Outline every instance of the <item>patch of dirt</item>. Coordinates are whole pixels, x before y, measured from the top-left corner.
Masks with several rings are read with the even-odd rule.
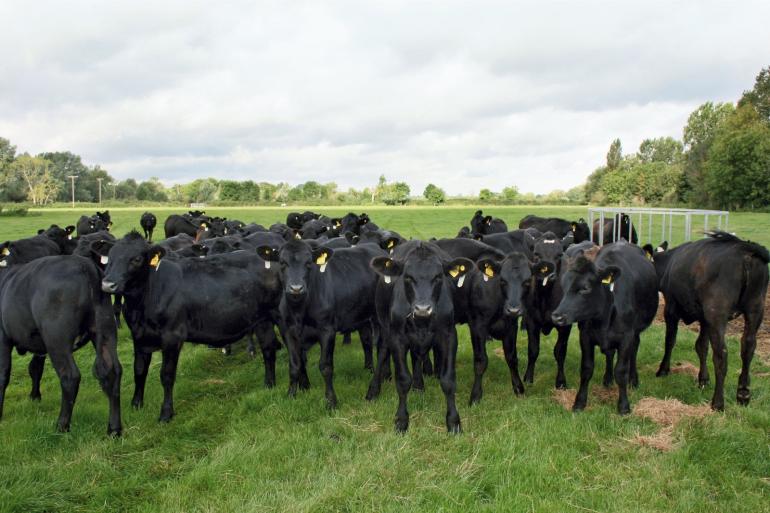
[[[691,363],[689,362],[678,362],[670,368],[671,373],[683,374],[695,377],[697,377],[699,372],[699,368]]]
[[[758,330],[757,335],[757,347],[755,353],[758,358],[766,365],[770,365],[770,288],[765,299],[763,321]],[[726,336],[740,339],[743,334],[744,324],[743,317],[740,316],[729,321],[726,330]],[[653,322],[657,324],[665,325],[664,314],[665,301],[662,294],[659,294],[659,307]],[[680,320],[680,328],[683,327],[697,333],[700,329],[699,323],[695,322],[686,327]]]
[[[617,387],[606,388],[600,385],[597,385],[589,387],[588,402],[586,409],[590,411],[592,403],[597,402],[603,404],[612,404],[617,401]],[[567,411],[571,411],[577,393],[577,389],[554,389],[552,393],[553,400],[559,404]]]
[[[677,425],[683,420],[692,418],[699,419],[709,415],[713,412],[708,404],[696,405],[687,405],[675,399],[660,399],[649,397],[644,397],[633,408],[633,415],[648,419],[662,427],[659,431],[651,435],[635,435],[630,441],[638,445],[662,451],[670,451],[675,448],[674,431]]]

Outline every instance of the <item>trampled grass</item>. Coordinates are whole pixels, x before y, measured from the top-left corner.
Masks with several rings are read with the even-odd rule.
[[[229,358],[200,346],[187,345],[182,353],[175,393],[177,415],[169,425],[157,424],[162,394],[158,377],[160,354],[154,357],[143,410],[133,411],[128,404],[133,388],[131,339],[125,328],[120,331],[120,354],[124,368],[123,395],[124,437],[116,440],[106,438],[107,403],[89,370],[94,358],[89,346],[76,355],[83,377],[70,434],[57,434],[54,429],[60,398],[58,379],[47,364],[40,403],[29,401],[28,356],[16,357],[0,430],[0,511],[548,511],[770,511],[770,384],[768,360],[754,359],[752,390],[752,403],[747,409],[736,405],[739,341],[730,338],[726,412],[680,421],[673,430],[674,448],[666,452],[639,445],[634,439],[659,432],[656,423],[636,416],[618,417],[613,404],[589,396],[589,410],[577,415],[564,410],[552,397],[555,366],[552,353],[555,336],[545,337],[534,382],[522,399],[512,396],[507,366],[494,352],[500,342],[488,342],[489,363],[481,405],[467,406],[472,380],[472,354],[467,326],[459,326],[458,403],[464,431],[459,437],[445,434],[443,396],[435,379],[427,378],[425,393],[410,393],[411,430],[403,437],[392,432],[396,400],[393,383],[385,383],[381,397],[371,404],[363,399],[369,378],[356,335],[351,346],[336,345],[335,384],[341,406],[334,412],[325,410],[317,347],[310,354],[312,388],[295,399],[287,398],[287,351],[279,352],[277,388],[263,389],[261,358],[250,359],[241,344]],[[630,395],[633,404],[644,397],[675,398],[691,406],[709,401],[713,389],[698,390],[690,373],[675,373],[664,379],[653,376],[662,353],[663,327],[655,325],[643,334],[639,360],[641,387]],[[376,223],[414,237],[453,236],[475,210],[470,208],[367,208]],[[80,211],[60,210],[23,218],[4,218],[0,227],[0,241],[26,236],[51,223],[73,224]],[[770,246],[770,214],[732,214],[729,227],[741,235]],[[521,216],[533,212],[570,218],[586,215],[583,208],[501,207],[484,209],[515,225]],[[264,223],[283,218],[289,209],[210,209],[209,213]],[[682,328],[672,362],[696,362],[693,333]],[[113,210],[114,232],[120,235],[137,224],[142,210]],[[579,351],[574,333],[567,358],[567,377],[571,387],[578,383]],[[520,360],[526,360],[526,337],[521,334],[518,345]],[[598,384],[604,365],[599,357],[594,382]],[[153,208],[162,223],[168,211]],[[349,209],[322,209],[335,214]]]

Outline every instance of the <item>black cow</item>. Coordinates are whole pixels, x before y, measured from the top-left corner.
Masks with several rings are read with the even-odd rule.
[[[593,262],[581,255],[569,263],[560,280],[565,295],[551,317],[556,326],[565,326],[576,322],[580,323],[581,363],[580,387],[572,410],[579,411],[586,407],[588,387],[594,369],[594,346],[597,342],[603,350],[616,349],[618,356],[614,372],[619,394],[617,409],[620,414],[630,413],[630,406],[627,395],[627,386],[630,380],[632,386],[638,386],[636,360],[641,332],[650,325],[655,315],[658,303],[657,280],[654,268],[641,249],[624,241],[603,246]]]
[[[164,258],[166,251],[160,246],[150,246],[135,230],[114,244],[104,241],[94,243],[94,250],[109,257],[102,285],[103,291],[124,294],[124,316],[132,334],[134,345],[134,372],[136,389],[132,400],[133,407],[142,407],[146,379],[153,351],[162,350],[161,380],[164,390],[164,399],[159,421],[168,421],[174,416],[173,391],[178,359],[184,341],[222,347],[255,332],[261,345],[265,367],[265,386],[272,387],[275,382],[275,352],[277,345],[271,313],[276,307],[280,290],[278,271],[265,268],[263,261],[254,253],[245,251],[209,257],[174,260]]]
[[[483,235],[507,232],[508,230],[506,223],[501,218],[493,218],[490,216],[484,216],[482,210],[477,210],[472,218],[470,222],[472,234],[479,234]]]
[[[571,328],[571,324],[556,327],[550,316],[562,300],[563,292],[559,279],[563,250],[562,241],[553,232],[547,232],[535,241],[533,256],[533,275],[525,290],[523,301],[528,341],[528,361],[524,381],[533,384],[535,364],[539,355],[541,334],[548,335],[555,326],[558,335],[553,352],[557,363],[556,388],[567,388],[564,365]]]
[[[63,229],[56,225],[51,225],[47,230],[40,229],[37,236],[11,241],[6,241],[0,244],[0,267],[5,267],[17,264],[27,263],[42,257],[71,253],[74,246],[70,248],[71,234],[75,227],[69,226]]]
[[[358,330],[365,353],[367,364],[371,369],[372,333],[372,324],[374,320],[374,299],[377,276],[369,266],[371,259],[385,254],[379,247],[368,244],[353,248],[335,250],[324,246],[314,248],[305,241],[295,240],[287,243],[277,250],[269,246],[260,246],[256,252],[265,260],[265,267],[275,263],[280,270],[283,292],[280,303],[280,310],[286,344],[290,354],[289,371],[290,376],[289,395],[295,395],[298,386],[304,389],[310,387],[306,369],[306,352],[312,344],[319,341],[321,350],[319,368],[325,382],[327,407],[336,408],[337,398],[333,386],[333,354],[336,333]]]
[[[542,233],[551,232],[555,234],[558,238],[565,238],[569,232],[573,232],[574,236],[574,242],[579,243],[590,239],[590,229],[583,217],[576,221],[570,221],[560,218],[553,217],[549,218],[540,217],[535,215],[528,215],[521,219],[519,225],[519,229],[535,228]]]
[[[309,211],[305,211],[304,213],[292,212],[287,215],[286,225],[293,229],[297,230],[301,229],[303,225],[309,221],[319,219],[320,215]]]
[[[623,213],[617,214],[612,218],[606,218],[604,224],[602,242],[600,243],[600,220],[595,220],[593,226],[593,235],[592,239],[595,244],[608,244],[621,239],[621,238],[634,244],[638,244],[638,235],[628,214]],[[619,223],[620,228],[620,232],[616,234],[616,223]]]
[[[80,217],[76,224],[77,230],[77,235],[81,236],[101,231],[105,231],[109,229],[109,224],[100,217],[96,215],[90,217],[85,215]]]
[[[535,239],[525,230],[514,230],[508,232],[491,234],[487,235],[475,234],[474,239],[482,242],[490,246],[494,247],[507,254],[516,251],[523,253],[529,257],[531,257]]]
[[[96,354],[94,371],[108,397],[110,407],[108,427],[108,434],[120,436],[122,430],[120,414],[120,381],[122,371],[117,352],[117,336],[110,298],[100,290],[100,274],[91,260],[78,256],[54,256],[41,258],[29,263],[0,270],[0,418],[11,369],[11,351],[14,346],[20,355],[29,352],[38,357],[48,354],[60,379],[62,394],[61,408],[57,426],[60,431],[69,431],[72,412],[80,381],[80,372],[73,357],[73,351],[89,341],[93,342]]]
[[[164,224],[165,237],[170,238],[183,233],[195,237],[201,223],[188,217],[175,214],[169,215]]]
[[[152,242],[152,235],[157,223],[157,219],[155,215],[149,212],[145,212],[140,219],[140,224],[144,232],[144,237],[149,241],[147,242]]]
[[[460,417],[455,405],[457,336],[451,287],[462,286],[467,274],[472,270],[473,262],[464,258],[453,259],[433,243],[414,240],[399,245],[394,249],[393,257],[379,257],[372,260],[371,267],[382,276],[377,286],[376,301],[377,315],[382,336],[393,356],[399,402],[395,423],[396,431],[401,432],[408,430],[409,418],[407,407],[407,396],[412,384],[412,378],[406,365],[406,351],[417,352],[423,359],[431,348],[437,356],[436,369],[447,404],[446,425],[448,431],[454,433],[461,432]],[[378,358],[378,364],[366,398],[370,401],[379,394],[382,373],[388,352],[381,352]]]
[[[667,251],[660,247],[661,251],[653,253],[651,245],[645,245],[645,250],[653,261],[658,278],[658,285],[665,298],[664,316],[666,324],[665,353],[656,376],[666,376],[670,371],[671,353],[675,344],[679,319],[689,324],[697,320],[700,324],[700,331],[695,345],[700,363],[698,381],[700,386],[705,386],[709,381],[707,365],[708,339],[711,343],[716,381],[711,405],[714,410],[724,410],[724,383],[727,367],[727,350],[724,340],[727,321],[742,313],[744,317],[744,330],[741,342],[742,370],[739,379],[737,402],[746,406],[750,400],[750,382],[749,369],[756,345],[756,333],[762,321],[768,285],[768,264],[770,256],[766,248],[722,231],[708,233],[708,238],[686,243]]]

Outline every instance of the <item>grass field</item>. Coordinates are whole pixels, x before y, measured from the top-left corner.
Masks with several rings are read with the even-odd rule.
[[[638,437],[658,434],[662,427],[636,415],[620,418],[615,412],[615,395],[603,400],[599,383],[604,361],[598,357],[588,411],[573,415],[553,399],[555,365],[552,355],[555,333],[544,339],[534,383],[523,398],[513,397],[506,363],[494,353],[501,343],[489,342],[490,361],[482,404],[467,406],[472,380],[472,353],[467,326],[459,326],[458,402],[464,433],[456,437],[445,434],[443,395],[435,379],[427,378],[425,393],[410,393],[411,427],[406,435],[394,434],[393,419],[397,401],[393,383],[386,383],[379,399],[371,404],[363,399],[370,374],[364,370],[362,353],[356,337],[350,346],[336,345],[335,385],[341,407],[332,412],[325,410],[317,347],[310,353],[312,389],[288,399],[287,353],[278,353],[278,387],[264,390],[262,362],[248,357],[242,344],[230,356],[189,344],[182,353],[175,393],[177,417],[168,425],[157,423],[162,394],[158,377],[160,356],[154,357],[143,410],[133,411],[128,403],[133,389],[131,337],[124,327],[118,337],[124,372],[122,391],[124,435],[120,440],[106,438],[107,402],[90,371],[94,353],[89,345],[76,355],[83,376],[70,434],[54,431],[60,400],[58,381],[49,365],[44,374],[41,403],[29,401],[28,357],[15,357],[0,433],[0,511],[189,512],[228,511],[408,511],[677,512],[770,511],[770,361],[754,358],[751,406],[736,406],[739,341],[730,338],[726,412],[684,420],[673,428],[673,450],[663,451],[639,444]],[[696,406],[709,400],[713,389],[698,390],[691,375],[680,372],[661,379],[653,376],[662,354],[663,327],[655,324],[643,334],[639,358],[641,387],[630,394],[633,407],[644,397],[674,398]],[[471,218],[474,208],[367,208],[374,222],[411,237],[452,236]],[[82,211],[66,209],[0,220],[0,241],[27,236],[52,223],[73,224]],[[729,229],[770,247],[770,214],[732,214]],[[486,208],[513,226],[527,213],[574,218],[587,215],[585,209],[553,207]],[[267,224],[284,218],[288,209],[210,209],[208,213]],[[692,331],[682,328],[672,362],[697,362]],[[111,210],[118,236],[138,225],[141,209]],[[579,350],[574,329],[566,364],[569,387],[578,383]],[[519,359],[526,360],[526,336],[519,334]],[[153,209],[162,223],[169,210]],[[345,213],[348,209],[322,209],[331,215]]]

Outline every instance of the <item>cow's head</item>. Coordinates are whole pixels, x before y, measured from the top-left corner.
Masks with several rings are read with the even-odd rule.
[[[582,217],[580,219],[571,223],[571,230],[574,236],[574,242],[577,243],[590,239],[590,229],[586,222]]]
[[[448,261],[443,260],[438,252],[427,246],[422,244],[406,255],[402,261],[388,257],[377,257],[372,260],[371,266],[383,279],[386,284],[392,284],[396,279],[403,288],[405,298],[409,305],[410,316],[416,320],[423,320],[430,319],[437,308],[440,296],[446,283],[459,287],[463,286],[467,274],[472,270],[473,262],[465,258],[458,258]]]
[[[14,264],[15,256],[15,252],[11,241],[4,241],[0,246],[0,268],[4,268]]]
[[[329,261],[333,256],[334,251],[330,248],[320,247],[314,249],[308,243],[301,240],[293,240],[286,243],[278,250],[268,246],[261,246],[257,248],[257,253],[265,262],[265,267],[269,268],[274,263],[278,264],[286,299],[295,302],[303,300],[307,295],[312,276],[316,273],[325,273]]]
[[[150,246],[139,233],[132,231],[123,238],[115,242],[104,240],[95,241],[91,245],[92,250],[101,256],[106,257],[106,266],[102,286],[103,291],[110,293],[124,293],[131,284],[145,280],[150,272],[157,271],[166,252],[161,246]]]
[[[598,267],[589,259],[582,255],[566,263],[567,267],[561,278],[561,283],[564,293],[562,300],[552,315],[552,319],[555,324],[562,326],[599,317],[603,315],[608,315],[607,302],[612,300],[612,294],[615,286],[615,282],[620,275],[620,270],[617,266]]]
[[[563,253],[563,241],[551,232],[547,232],[534,241],[533,252],[534,272],[538,286],[546,286],[554,282],[559,272]]]
[[[523,311],[522,298],[525,286],[530,280],[532,276],[532,264],[524,254],[517,252],[512,252],[501,261],[488,258],[480,259],[476,264],[485,283],[484,286],[499,286],[503,299],[503,314],[510,317],[515,317],[521,315]]]

